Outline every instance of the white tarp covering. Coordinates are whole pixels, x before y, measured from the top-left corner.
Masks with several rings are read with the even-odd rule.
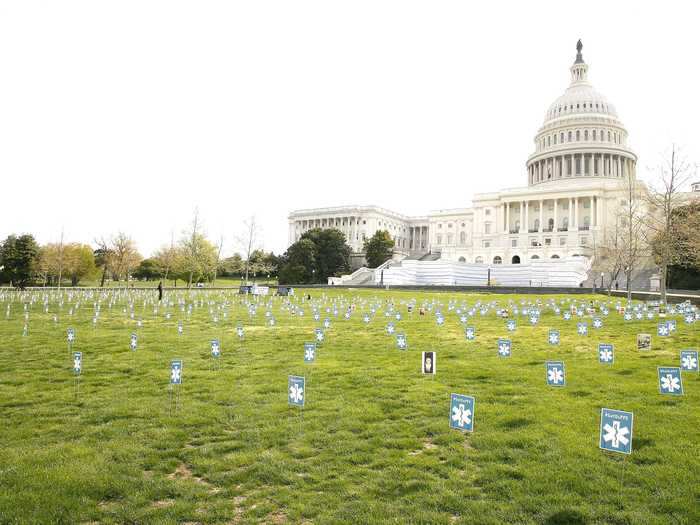
[[[470,264],[444,260],[431,261],[403,260],[400,265],[387,268],[375,273],[375,284],[382,282],[385,285],[436,285],[485,286],[488,281],[488,272],[490,268],[490,284],[496,286],[532,286],[577,287],[585,280],[590,269],[590,260],[584,257],[571,257],[564,259],[552,259],[534,260],[521,264]]]

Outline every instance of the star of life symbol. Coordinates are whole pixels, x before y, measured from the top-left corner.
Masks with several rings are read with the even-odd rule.
[[[498,346],[498,353],[502,356],[508,356],[510,353],[510,342],[508,341],[499,341]]]
[[[612,348],[605,346],[603,346],[599,348],[599,360],[602,362],[611,362],[613,359],[613,353]]]
[[[625,321],[629,321],[632,320],[632,316],[630,312],[624,314],[624,319]]]
[[[697,352],[683,351],[681,354],[681,367],[685,370],[694,371],[698,371],[698,357]]]
[[[604,432],[603,439],[606,443],[610,443],[613,448],[620,448],[628,445],[630,441],[629,439],[630,429],[622,424],[620,421],[615,420],[610,423],[606,423],[603,428]]]
[[[533,325],[537,324],[538,320],[538,316],[534,315],[532,316],[530,316],[530,323]]]
[[[563,383],[564,378],[563,371],[559,368],[553,367],[548,370],[548,379],[550,383],[557,384]]]
[[[136,334],[131,334],[130,341],[130,349],[132,350],[136,350],[137,346],[137,338]]]
[[[305,350],[305,360],[308,361],[313,361],[314,359],[315,354],[315,350],[311,347],[307,347]]]
[[[475,338],[475,328],[473,327],[467,327],[465,333],[467,340],[474,340]]]
[[[370,322],[370,316],[366,314],[363,316],[363,320],[366,324]]]
[[[316,340],[319,342],[322,342],[324,338],[324,334],[321,330],[317,330],[315,333]]]
[[[549,343],[552,344],[558,344],[559,342],[559,333],[554,331],[553,331],[549,333]]]
[[[577,330],[579,335],[586,335],[588,330],[588,328],[586,324],[582,323],[578,325]]]
[[[598,318],[596,318],[593,320],[593,324],[594,328],[598,329],[602,327],[602,320]]]
[[[180,384],[182,380],[182,372],[181,365],[175,362],[171,364],[171,371],[170,382],[173,384]]]
[[[564,320],[570,320],[571,318],[571,313],[569,311],[565,311],[563,315]]]
[[[293,383],[289,390],[289,395],[290,399],[293,403],[298,404],[303,400],[304,391],[298,383]]]
[[[471,423],[471,419],[472,413],[463,403],[459,403],[458,405],[453,407],[452,412],[452,421],[454,421],[457,426],[464,427]]]
[[[658,325],[658,335],[661,336],[665,336],[669,334],[669,328],[667,324],[663,323]]]
[[[211,341],[211,352],[212,356],[217,357],[220,355],[220,346],[218,340],[215,340]]]
[[[661,378],[661,389],[667,391],[671,393],[675,392],[676,390],[680,390],[680,383],[679,378],[674,376],[670,374],[667,374]]]
[[[80,373],[82,366],[82,357],[81,355],[76,353],[74,356],[73,363],[73,369],[75,373]]]
[[[438,325],[443,325],[444,323],[444,317],[440,316],[437,316],[436,321]]]
[[[386,328],[387,333],[390,335],[394,333],[395,332],[395,328],[393,324],[389,323]]]
[[[465,323],[466,323],[468,318],[467,317],[466,315],[462,314],[460,317],[460,323],[464,324]]]
[[[399,334],[401,335],[397,335],[397,340],[396,340],[398,348],[403,349],[405,349],[407,344],[405,335]]]
[[[509,320],[507,323],[507,328],[509,331],[513,331],[516,329],[516,325],[515,320]]]

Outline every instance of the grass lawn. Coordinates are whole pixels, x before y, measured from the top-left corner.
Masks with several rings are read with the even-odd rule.
[[[700,523],[700,379],[696,373],[683,373],[684,396],[660,395],[656,366],[679,366],[679,350],[700,347],[700,323],[689,325],[677,316],[677,331],[666,337],[656,336],[657,320],[626,321],[612,308],[601,329],[577,336],[576,317],[568,322],[546,305],[549,301],[590,300],[588,296],[528,296],[386,291],[311,290],[312,302],[332,322],[313,364],[304,364],[304,342],[313,342],[315,323],[310,303],[301,304],[301,289],[290,301],[304,309],[304,317],[292,316],[285,297],[270,300],[276,326],[266,325],[264,299],[253,318],[235,291],[181,291],[165,294],[171,305],[154,313],[154,291],[104,292],[66,291],[62,308],[53,294],[44,312],[45,292],[20,295],[0,290],[0,523],[598,523]],[[448,304],[500,303],[541,300],[543,313],[536,327],[521,315],[512,334],[493,310],[468,320],[477,329],[476,341],[467,341],[457,314]],[[627,456],[598,449],[601,407],[634,411],[633,453]],[[465,433],[449,428],[450,393],[475,396],[474,433]],[[408,337],[409,350],[401,352],[385,330],[389,300],[404,317],[395,326]],[[306,376],[305,408],[288,407],[287,375]],[[567,385],[561,389],[545,385],[545,361],[564,361]],[[177,407],[170,401],[170,360],[183,359],[183,379]],[[66,335],[68,326],[77,332],[73,350],[84,353],[79,386],[74,375]],[[433,377],[420,374],[420,357],[423,350],[437,351],[437,374]],[[615,344],[614,365],[598,363],[597,343]],[[436,304],[425,316],[407,313],[406,301]],[[512,338],[512,357],[498,358],[497,338]],[[636,350],[636,334],[652,333],[652,351]],[[215,364],[210,354],[210,339],[221,341],[221,356]],[[561,345],[548,344],[548,329],[560,329]],[[24,316],[21,300],[29,301],[28,335],[23,336]],[[373,304],[380,308],[367,325],[361,317]],[[349,321],[342,318],[348,303],[358,306]],[[102,309],[95,328],[91,319],[98,299]],[[129,350],[130,333],[138,333],[138,350]],[[244,325],[245,340],[238,341],[236,323]],[[436,308],[446,316],[444,326],[436,324]],[[132,299],[135,319],[129,313]]]

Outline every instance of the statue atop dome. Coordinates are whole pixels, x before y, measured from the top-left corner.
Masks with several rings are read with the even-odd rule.
[[[577,52],[575,63],[584,63],[582,56],[582,50],[583,46],[581,40],[579,39],[576,46]]]

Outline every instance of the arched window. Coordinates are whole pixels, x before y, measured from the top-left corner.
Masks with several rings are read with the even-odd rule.
[[[604,130],[600,130],[600,141],[603,142],[604,140]]]
[[[531,260],[536,260],[541,258],[537,255],[532,255],[531,258]]]
[[[501,264],[502,262],[502,258],[499,256],[495,256],[493,259],[493,264]]]
[[[467,262],[466,261],[465,257],[459,257],[458,262],[463,263]]]
[[[514,255],[512,258],[512,264],[520,264],[520,257],[518,255]]]
[[[558,259],[560,258],[559,255],[555,254],[551,256],[551,259]]]
[[[561,132],[560,135],[560,143],[564,143],[564,132]]]
[[[552,218],[548,219],[548,228],[551,232],[553,230],[554,226],[554,220],[555,219]]]
[[[475,258],[475,263],[479,264],[483,264],[483,257],[479,256]]]
[[[584,140],[587,141],[588,139],[588,130],[585,130],[584,133]]]
[[[608,134],[607,141],[610,142],[611,142],[611,133],[609,130],[608,132],[607,136]]]
[[[465,243],[466,245],[466,232],[462,231],[460,234],[460,244],[464,245]]]
[[[577,130],[576,133],[576,141],[580,141],[580,130]]]
[[[571,142],[572,140],[572,132],[570,131],[568,131],[568,142]]]
[[[534,224],[534,230],[539,231],[540,226],[540,222],[539,219],[535,219]]]
[[[557,143],[557,137],[556,133],[553,137],[554,140],[553,141],[554,145],[558,144]]]
[[[593,130],[592,133],[592,140],[597,140],[597,130]]]

